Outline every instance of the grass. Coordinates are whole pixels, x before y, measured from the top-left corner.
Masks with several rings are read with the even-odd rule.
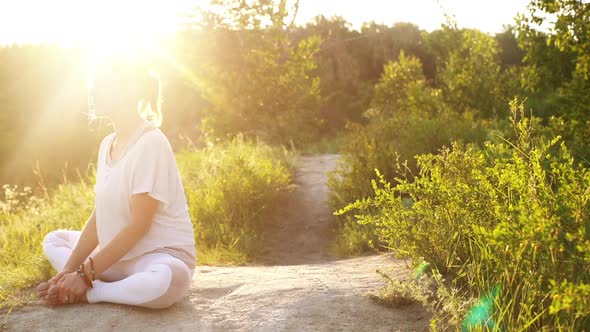
[[[69,183],[61,184],[56,188],[45,198],[38,200],[32,204],[14,211],[3,212],[0,216],[0,268],[3,272],[0,276],[0,309],[7,306],[18,304],[30,297],[30,292],[23,291],[50,277],[54,270],[44,256],[41,245],[44,237],[49,231],[60,228],[69,229],[81,229],[92,211],[94,194],[91,179],[85,178],[76,183]]]
[[[236,139],[230,142],[199,149],[186,149],[177,153],[176,158],[181,175],[194,227],[197,250],[197,265],[207,265],[242,264],[262,253],[264,230],[277,203],[289,191],[291,183],[291,167],[295,155],[281,148]],[[33,287],[52,276],[55,272],[43,254],[41,244],[46,233],[59,228],[80,230],[89,216],[94,205],[94,175],[80,177],[79,181],[61,184],[49,190],[43,198],[29,197],[26,201],[13,199],[26,194],[7,186],[0,210],[0,305],[0,310],[24,304],[33,298]]]
[[[385,272],[379,269],[377,271],[383,278],[387,285],[376,292],[369,294],[369,298],[375,302],[381,305],[396,309],[418,305],[423,307],[430,315],[430,331],[457,331],[462,329],[462,325],[463,319],[476,300],[465,297],[463,293],[448,283],[436,269],[417,273],[419,266],[414,271],[414,275],[400,279],[390,276]]]
[[[359,224],[350,216],[338,216],[334,227],[336,236],[334,238],[331,244],[331,249],[333,253],[341,257],[362,256],[377,251],[382,250],[375,231],[371,225],[363,225]]]
[[[327,136],[320,139],[306,146],[301,149],[301,153],[306,154],[338,154],[343,151],[343,147],[347,144],[349,139],[347,133],[343,131],[339,131],[338,133]]]
[[[263,252],[265,226],[270,222],[274,207],[279,206],[278,202],[291,190],[291,170],[295,155],[287,150],[263,144],[247,143],[239,138],[222,146],[210,146],[197,153],[189,150],[179,153],[177,157],[179,168],[182,175],[191,216],[195,226],[195,240],[197,244],[197,261],[201,264],[242,264]]]

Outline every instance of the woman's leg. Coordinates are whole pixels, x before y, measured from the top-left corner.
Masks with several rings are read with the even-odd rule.
[[[86,291],[89,303],[100,302],[109,302],[143,306],[153,308],[161,308],[169,306],[184,296],[188,290],[195,269],[190,270],[183,262],[168,254],[160,253],[151,253],[140,256],[128,261],[120,261],[99,275],[93,283],[94,287]],[[81,233],[80,231],[59,229],[48,233],[45,237],[43,243],[43,251],[52,265],[58,272],[62,271],[78,240]],[[99,250],[98,245],[91,255]]]
[[[73,230],[58,229],[47,233],[42,244],[43,251],[51,264],[57,272],[62,272],[71,254],[74,249],[81,234],[81,231]],[[97,275],[97,279],[109,281],[114,281],[122,279],[126,277],[124,266],[118,262],[99,275]],[[99,251],[99,245],[91,252],[90,256],[92,256]]]
[[[130,276],[121,280],[113,282],[94,281],[94,287],[87,291],[88,303],[108,302],[140,306],[151,308],[166,308],[177,302],[186,295],[190,286],[193,272],[180,260],[166,253],[148,253],[127,261],[126,269]]]
[[[81,232],[82,231],[58,229],[50,232],[45,235],[42,246],[44,254],[57,272],[62,272],[80,236]]]

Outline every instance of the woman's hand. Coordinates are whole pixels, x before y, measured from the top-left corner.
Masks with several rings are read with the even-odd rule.
[[[84,295],[88,287],[82,278],[75,271],[68,273],[64,274],[57,283],[57,286],[59,286],[59,301],[63,303],[77,303]]]

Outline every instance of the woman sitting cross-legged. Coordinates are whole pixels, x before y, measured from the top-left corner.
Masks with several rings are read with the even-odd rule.
[[[112,121],[114,132],[104,137],[99,147],[95,188],[95,206],[82,231],[58,229],[47,233],[42,244],[45,255],[58,274],[37,286],[38,296],[51,306],[69,303],[85,303],[108,302],[155,308],[165,308],[175,303],[185,296],[189,289],[196,264],[196,253],[193,228],[190,218],[184,190],[170,143],[159,127],[161,123],[161,81],[150,72],[145,64],[120,59],[112,60],[96,65],[92,77],[92,115],[101,114]]]

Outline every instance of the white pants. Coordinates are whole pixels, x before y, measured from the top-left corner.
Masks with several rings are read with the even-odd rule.
[[[153,308],[166,308],[177,302],[186,295],[189,290],[194,269],[190,269],[185,263],[169,254],[165,253],[148,253],[129,260],[119,261],[103,272],[97,275],[92,287],[87,290],[88,303],[107,302],[125,304]],[[46,234],[43,241],[43,251],[51,264],[59,273],[63,270],[81,234],[81,231],[59,229]],[[91,255],[99,251],[98,245]]]

